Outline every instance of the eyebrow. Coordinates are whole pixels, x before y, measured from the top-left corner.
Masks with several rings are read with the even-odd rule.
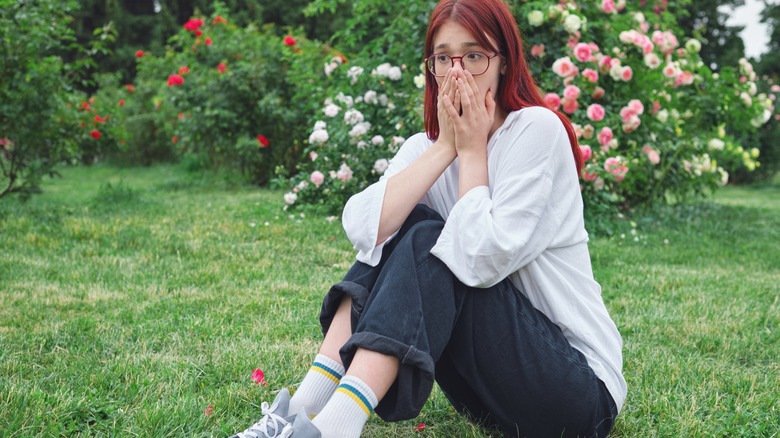
[[[480,43],[474,42],[466,42],[460,45],[464,48],[477,47],[482,47]],[[443,43],[436,46],[435,47],[436,50],[443,49],[447,49],[450,47],[449,43]]]

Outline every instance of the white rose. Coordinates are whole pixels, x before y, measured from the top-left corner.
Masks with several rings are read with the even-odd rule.
[[[374,165],[373,168],[379,175],[384,174],[384,173],[387,169],[389,165],[389,163],[387,159],[382,158],[377,160]]]
[[[284,195],[284,202],[289,205],[291,205],[295,203],[297,199],[297,194],[296,194],[292,192],[289,192]]]
[[[532,10],[534,11],[529,12],[527,16],[528,21],[531,26],[539,27],[542,23],[543,24],[544,19],[544,15],[542,11],[536,10]]]
[[[708,143],[708,147],[711,149],[716,150],[721,150],[724,148],[725,144],[722,140],[716,138],[712,138]]]
[[[580,29],[582,22],[581,18],[575,14],[569,14],[564,21],[563,25],[566,30],[570,33],[574,33]]]
[[[314,130],[322,130],[326,128],[327,126],[327,124],[323,121],[317,121],[314,126]]]
[[[384,143],[384,139],[381,135],[377,135],[373,137],[372,136],[371,143],[374,145],[380,145]]]
[[[323,110],[324,114],[329,117],[334,117],[339,113],[340,109],[341,108],[336,105],[331,103],[326,106]]]
[[[344,117],[344,122],[350,125],[354,125],[363,121],[364,117],[362,113],[356,109],[353,108],[346,111]]]
[[[375,105],[378,103],[378,99],[376,91],[372,90],[370,90],[366,92],[364,96],[364,100],[366,103]]]
[[[390,68],[387,74],[387,77],[392,81],[397,81],[401,79],[402,73],[400,68],[396,66]]]
[[[327,131],[323,129],[315,129],[311,134],[309,138],[309,143],[312,144],[318,143],[319,144],[325,143],[329,139],[329,135]]]
[[[416,87],[422,89],[425,85],[425,74],[421,74],[414,77],[414,83]]]

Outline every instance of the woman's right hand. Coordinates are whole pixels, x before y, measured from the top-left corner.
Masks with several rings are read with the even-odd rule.
[[[453,152],[457,153],[455,148],[456,142],[454,123],[445,106],[445,98],[449,100],[456,108],[460,109],[460,100],[456,101],[456,97],[458,92],[457,79],[455,76],[455,69],[450,69],[440,83],[437,101],[437,114],[439,125],[439,135],[436,143],[440,143],[453,150]]]

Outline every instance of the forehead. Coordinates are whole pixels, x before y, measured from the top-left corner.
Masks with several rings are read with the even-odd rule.
[[[433,46],[434,50],[460,49],[483,48],[489,49],[491,47],[485,47],[480,44],[475,36],[469,32],[469,30],[455,21],[451,20],[446,20],[439,28],[434,35],[433,40]],[[492,39],[486,36],[489,42],[493,43]]]

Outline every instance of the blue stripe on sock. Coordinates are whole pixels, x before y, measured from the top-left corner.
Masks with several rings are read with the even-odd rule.
[[[341,383],[338,387],[348,391],[356,396],[365,406],[369,413],[373,412],[373,408],[371,404],[363,394],[356,388],[351,385],[345,383]]]
[[[312,366],[317,367],[327,372],[333,376],[340,380],[343,376],[339,373],[333,369],[319,362],[314,362]]]

